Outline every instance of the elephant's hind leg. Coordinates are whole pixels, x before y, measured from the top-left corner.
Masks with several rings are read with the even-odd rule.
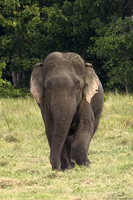
[[[70,165],[68,153],[68,148],[69,148],[66,141],[65,142],[65,143],[62,150],[61,155],[61,169],[63,170],[71,168]]]
[[[61,169],[63,170],[72,168],[75,166],[75,162],[74,164],[70,159],[71,144],[71,141],[69,140],[70,138],[70,136],[68,136],[63,147],[61,155]]]

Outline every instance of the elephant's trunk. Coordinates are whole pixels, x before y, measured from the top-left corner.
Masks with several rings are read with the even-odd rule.
[[[51,148],[50,161],[53,169],[60,169],[61,167],[61,163],[60,158],[63,147],[69,131],[73,118],[74,115],[76,111],[76,104],[74,101],[74,99],[70,101],[71,100],[65,99],[65,102],[63,98],[62,102],[61,99],[59,102],[55,103],[55,100],[53,106],[52,105],[52,110],[54,122],[54,130],[52,142]]]

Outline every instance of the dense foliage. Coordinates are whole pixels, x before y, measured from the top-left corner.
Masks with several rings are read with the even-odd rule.
[[[133,21],[132,14],[133,4],[131,0],[116,0],[112,1],[100,0],[92,1],[94,0],[46,0],[42,1],[32,0],[0,0],[0,79],[0,88],[3,84],[5,79],[12,82],[15,85],[19,84],[19,86],[27,87],[29,84],[29,77],[34,64],[39,61],[44,60],[45,56],[54,51],[71,51],[79,53],[86,61],[93,63],[95,69],[100,77],[105,89],[110,90],[117,89],[121,91],[132,92],[133,90],[133,40]]]

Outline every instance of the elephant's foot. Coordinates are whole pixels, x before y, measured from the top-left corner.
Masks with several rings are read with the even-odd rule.
[[[71,169],[75,167],[75,163],[71,161],[69,162],[71,163],[63,163],[61,166],[61,170],[64,170],[62,171],[69,169]]]
[[[61,168],[61,164],[60,160],[54,157],[50,156],[50,162],[52,166],[52,170],[60,170]]]
[[[61,166],[61,170],[64,170],[62,171],[69,169],[71,169],[71,166],[69,165],[63,165]]]
[[[78,152],[74,152],[74,150],[71,155],[71,159],[75,161],[78,165],[82,165],[90,167],[88,166],[90,166],[90,162],[86,154],[87,153],[82,153],[82,155],[80,151],[80,155]]]
[[[75,166],[75,163],[68,160],[69,159],[64,160],[66,159],[62,159],[61,164],[61,168],[62,170],[71,169]]]
[[[74,168],[75,166],[75,162],[71,161],[70,162],[71,168]]]
[[[63,170],[70,169],[70,165],[68,159],[67,159],[63,157],[62,156],[61,163],[61,170]]]
[[[88,151],[87,144],[86,146],[82,144],[76,143],[77,141],[76,142],[72,144],[71,153],[71,160],[73,160],[79,165],[88,166],[88,167],[90,166],[90,162],[88,158],[88,153],[87,149]]]
[[[88,158],[86,159],[79,158],[75,158],[76,163],[79,165],[86,166],[90,167],[91,164]]]
[[[61,167],[59,165],[51,164],[52,166],[52,170],[61,170]]]

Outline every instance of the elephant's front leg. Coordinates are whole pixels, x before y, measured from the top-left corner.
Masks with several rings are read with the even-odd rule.
[[[71,159],[77,161],[75,162],[79,165],[84,165],[89,166],[90,164],[90,162],[88,158],[88,151],[91,139],[93,135],[94,129],[94,121],[95,121],[93,112],[92,111],[91,106],[86,102],[84,106],[85,107],[82,107],[81,113],[77,130],[75,134],[73,144],[72,142],[71,153]]]
[[[67,123],[63,122],[64,123],[60,122],[59,121],[60,125],[56,126],[55,127],[54,132],[55,130],[52,140],[52,142],[50,156],[50,160],[52,167],[52,169],[59,169],[68,168],[69,164],[69,160],[67,152],[66,141],[67,136],[69,129],[69,127]],[[61,129],[59,128],[61,125]]]

